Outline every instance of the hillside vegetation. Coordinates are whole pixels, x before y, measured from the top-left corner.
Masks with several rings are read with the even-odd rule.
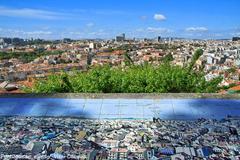
[[[216,78],[211,81],[207,82],[204,77],[204,73],[200,71],[194,71],[193,68],[195,63],[198,58],[202,55],[203,51],[199,49],[195,53],[190,64],[187,66],[183,67],[172,65],[168,62],[164,62],[158,66],[154,66],[150,64],[138,65],[138,66],[130,64],[130,65],[123,68],[121,67],[114,68],[109,66],[94,67],[87,72],[77,72],[73,75],[68,75],[67,73],[63,73],[59,75],[52,75],[47,78],[43,80],[39,80],[30,91],[36,93],[105,93],[214,93],[218,91],[218,85],[222,80],[222,78]]]

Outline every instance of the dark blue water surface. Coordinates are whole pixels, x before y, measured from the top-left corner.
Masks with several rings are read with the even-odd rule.
[[[180,119],[185,120],[203,118],[209,118],[220,119],[230,115],[231,116],[240,116],[240,100],[230,99],[229,100],[225,99],[73,99],[51,98],[0,98],[0,116],[63,116],[104,119],[107,118],[139,118],[141,119],[146,118],[159,117],[162,119]]]

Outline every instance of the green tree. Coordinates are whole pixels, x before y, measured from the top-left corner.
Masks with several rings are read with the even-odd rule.
[[[234,73],[238,70],[236,68],[232,67],[226,71],[229,73]]]
[[[197,49],[194,54],[189,65],[189,70],[192,70],[196,62],[203,54],[203,50],[201,49]]]
[[[72,84],[71,84],[69,80],[69,76],[65,73],[63,73],[59,75],[52,75],[47,78],[48,79],[41,80],[36,83],[34,87],[31,91],[31,92],[40,93],[69,93],[73,92]]]
[[[134,63],[132,59],[131,58],[128,53],[125,53],[124,56],[124,61],[126,65],[132,65]]]
[[[162,58],[162,60],[165,64],[166,63],[173,61],[174,59],[172,55],[173,54],[168,54],[166,55]]]

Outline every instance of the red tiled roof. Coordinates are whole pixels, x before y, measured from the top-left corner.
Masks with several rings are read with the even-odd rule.
[[[228,90],[236,91],[240,91],[240,85],[233,87]]]

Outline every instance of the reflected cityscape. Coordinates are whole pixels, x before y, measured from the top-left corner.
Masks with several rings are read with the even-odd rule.
[[[175,160],[200,160],[205,159],[216,160],[220,159],[238,160],[240,157],[240,141],[239,137],[240,129],[240,100],[230,99],[73,99],[51,98],[0,98],[0,159],[68,159],[91,160]]]

